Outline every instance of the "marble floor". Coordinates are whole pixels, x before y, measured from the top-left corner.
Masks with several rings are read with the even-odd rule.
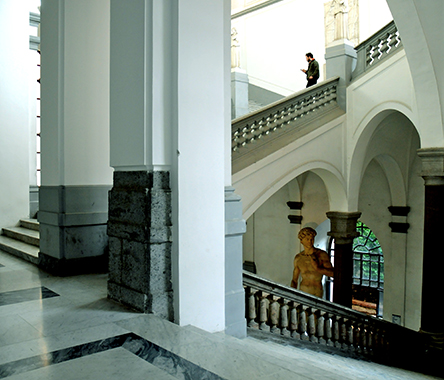
[[[80,379],[84,380],[183,379],[314,380],[397,379],[434,379],[432,377],[380,365],[294,347],[286,347],[275,343],[265,342],[250,337],[240,340],[221,333],[210,334],[191,326],[181,327],[150,315],[137,313],[107,299],[106,290],[107,275],[99,274],[60,278],[41,271],[34,265],[0,251],[0,378],[28,380],[41,380],[45,379],[64,380]]]

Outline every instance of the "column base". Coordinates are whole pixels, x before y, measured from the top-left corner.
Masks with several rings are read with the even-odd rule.
[[[40,252],[39,253],[39,262],[38,266],[45,271],[59,277],[93,273],[108,273],[108,256],[107,252],[100,256],[75,259],[58,259]]]
[[[154,314],[164,319],[173,321],[174,317],[173,308],[173,295],[171,273],[171,192],[169,186],[169,172],[153,172],[135,171],[133,172],[114,172],[114,185],[109,195],[109,215],[108,228],[110,261],[109,266],[108,297],[141,312]]]
[[[38,214],[40,237],[39,267],[52,274],[62,276],[86,273],[107,271],[107,256],[108,239],[106,232],[106,223],[108,218],[107,205],[109,186],[42,186],[39,191],[39,202],[40,210]]]

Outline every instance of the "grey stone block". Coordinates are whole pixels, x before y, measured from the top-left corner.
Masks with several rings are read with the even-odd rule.
[[[122,283],[123,285],[139,292],[145,293],[149,293],[149,262],[148,249],[147,244],[134,241],[123,240],[122,251]]]
[[[110,191],[109,202],[109,220],[114,220],[134,224],[143,224],[147,223],[149,216],[148,212],[149,210],[149,198],[147,199],[146,191],[133,191],[130,189],[114,189]]]
[[[171,226],[171,192],[164,190],[156,190],[150,192],[151,198],[150,208],[150,213],[151,223],[155,225],[160,225]]]
[[[152,294],[156,296],[160,296],[166,292],[172,291],[171,270],[171,243],[165,243],[163,244],[152,244],[150,247],[150,266],[149,287]]]
[[[153,313],[169,320],[173,320],[173,301],[171,275],[171,194],[169,187],[169,172],[114,172],[114,187],[109,194],[109,210],[108,233],[110,240],[110,273],[108,287],[109,297],[144,312]]]
[[[137,188],[170,189],[169,180],[169,172],[163,171],[145,172],[147,171],[130,171],[132,172],[115,171],[114,176],[113,187],[118,188]]]
[[[120,239],[113,237],[109,237],[109,280],[118,283],[122,283],[122,254],[121,256],[122,248],[122,242]]]

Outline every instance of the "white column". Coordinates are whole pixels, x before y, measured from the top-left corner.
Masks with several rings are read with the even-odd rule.
[[[192,324],[209,331],[220,331],[225,329],[225,277],[224,228],[225,124],[225,55],[224,1],[204,2],[198,0],[178,0],[178,41],[177,64],[178,73],[177,92],[177,154],[174,162],[172,187],[175,206],[173,223],[176,241],[175,248],[177,255],[175,281],[176,318],[180,325]]]
[[[0,134],[0,152],[1,156],[0,165],[0,227],[8,227],[17,224],[20,218],[29,217],[29,167],[28,84],[29,24],[29,11],[25,5],[15,0],[2,0],[0,4],[0,47],[1,51],[0,60],[0,113],[1,117]]]
[[[170,170],[173,157],[174,140],[172,135],[173,125],[177,123],[177,51],[177,6],[174,1],[136,0],[129,2],[111,0],[111,94],[110,98],[111,152],[110,156],[111,166],[119,171],[156,170]]]
[[[172,210],[172,273],[174,320],[181,325],[193,325],[209,331],[220,331],[225,329],[224,187],[227,176],[225,171],[227,124],[230,115],[226,111],[229,77],[225,65],[225,41],[229,41],[225,35],[226,2],[204,2],[197,0],[133,0],[129,2],[111,0],[111,164],[116,171],[114,192],[117,200],[120,193],[131,197],[131,186],[120,187],[120,180],[126,181],[135,179],[129,172],[144,172],[155,177],[159,174],[170,177]],[[148,271],[136,281],[122,281],[114,275],[109,290],[114,298],[129,302],[137,298],[137,308],[156,313],[155,305],[147,305],[144,300],[150,300],[157,288],[152,280],[158,274]],[[126,216],[120,213],[111,234],[125,244],[128,240]],[[136,244],[146,244],[140,254],[152,258],[155,243],[162,245],[163,257],[168,257],[168,240],[152,242],[152,237],[143,243],[139,240]],[[164,229],[169,222],[165,212],[163,221],[156,217],[156,226],[149,222],[148,227]],[[125,257],[112,249],[112,262],[118,272],[120,256]],[[169,308],[158,314],[169,319]],[[111,205],[110,212],[119,211]]]
[[[42,54],[41,80],[42,102],[42,184],[47,186],[52,185],[70,185],[111,184],[112,171],[109,165],[109,40],[109,2],[105,0],[56,0],[49,1],[43,0],[42,5],[41,42]]]
[[[40,192],[41,253],[50,261],[49,266],[58,265],[56,261],[102,256],[106,243],[107,193],[112,182],[112,170],[109,165],[109,0],[43,0],[41,10],[41,147],[42,186]]]

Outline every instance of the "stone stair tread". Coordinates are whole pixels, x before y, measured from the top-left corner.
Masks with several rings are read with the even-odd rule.
[[[34,246],[3,235],[0,235],[0,250],[2,250],[13,255],[24,259],[35,264],[38,264],[39,251],[39,247]]]
[[[30,229],[19,226],[14,226],[16,227],[9,227],[3,228],[3,230],[10,231],[11,231],[29,236],[38,238],[39,236],[39,231],[31,230]]]
[[[30,229],[18,226],[14,227],[9,227],[3,228],[3,231],[8,233],[9,232],[20,235],[29,236],[27,237],[35,238],[39,239],[39,231],[31,230]]]
[[[22,227],[30,229],[37,231],[39,231],[39,223],[37,219],[25,218],[21,219],[20,222],[21,227]]]
[[[29,244],[39,247],[39,235],[40,237],[39,231],[32,230],[22,227],[16,226],[18,227],[8,227],[2,229],[3,234],[10,238],[18,240],[23,242]]]

